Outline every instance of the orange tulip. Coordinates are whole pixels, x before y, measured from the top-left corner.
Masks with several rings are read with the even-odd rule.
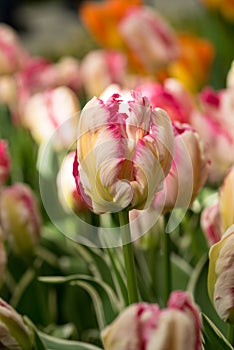
[[[142,0],[107,0],[100,3],[99,2],[91,1],[83,4],[80,10],[80,16],[84,23],[90,31],[95,38],[99,44],[105,47],[119,49],[123,47],[123,41],[118,31],[117,25],[127,12],[130,6],[137,6],[142,4]]]
[[[193,35],[183,33],[183,34],[178,35],[179,44],[180,48],[180,54],[179,58],[172,62],[166,71],[160,73],[158,78],[168,76],[176,78],[182,82],[190,91],[195,92],[199,90],[202,86],[208,79],[211,67],[212,62],[214,57],[214,48],[212,44],[207,40],[199,38]]]

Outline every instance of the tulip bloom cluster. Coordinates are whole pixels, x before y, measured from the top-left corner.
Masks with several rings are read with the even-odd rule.
[[[152,109],[147,98],[133,92],[131,100],[124,102],[118,94],[113,95],[106,103],[95,97],[86,104],[80,116],[78,131],[77,154],[74,163],[73,173],[75,177],[78,190],[90,208],[96,213],[112,212],[134,208],[141,209],[149,205],[170,169],[173,153],[173,132],[170,120],[166,112],[160,109]]]
[[[140,303],[131,305],[120,314],[115,321],[102,332],[102,337],[105,350],[151,350],[155,349],[162,350],[201,350],[200,323],[199,310],[186,292],[176,291],[171,294],[166,309],[161,310],[157,304]]]

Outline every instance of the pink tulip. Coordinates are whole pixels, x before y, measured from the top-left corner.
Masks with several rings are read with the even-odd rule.
[[[69,152],[64,159],[58,174],[57,179],[57,183],[58,193],[59,199],[63,207],[66,211],[73,210],[77,213],[87,211],[87,207],[85,203],[80,195],[77,190],[75,181],[72,173],[74,157],[75,157],[75,152]]]
[[[216,92],[210,88],[206,88],[200,95],[200,111],[193,112],[192,119],[192,124],[198,132],[206,145],[209,157],[211,161],[211,168],[209,176],[209,180],[212,184],[222,180],[227,171],[234,162],[234,155],[230,151],[234,146],[234,125],[233,116],[234,110],[233,106],[234,98],[234,89],[227,89]]]
[[[114,212],[124,209],[140,209],[147,207],[160,187],[171,166],[173,147],[173,133],[170,120],[166,112],[160,109],[152,109],[147,98],[133,91],[132,99],[123,101],[120,95],[115,94],[105,103],[100,99],[94,97],[86,105],[81,113],[79,122],[77,148],[77,159],[75,159],[73,173],[76,179],[78,190],[82,195],[88,206],[96,213]]]
[[[191,114],[194,108],[194,104],[191,95],[185,89],[181,83],[175,79],[170,78],[165,81],[163,85],[153,82],[149,82],[141,85],[136,89],[144,95],[148,97],[152,106],[155,108],[157,107],[165,109],[168,113],[172,121],[178,121],[182,123],[189,123]]]
[[[10,169],[10,157],[8,147],[8,143],[4,140],[0,140],[0,187],[4,184],[7,179],[9,175]]]
[[[103,330],[102,334],[102,338],[105,350],[151,350],[155,349],[160,350],[200,350],[202,347],[201,342],[199,309],[192,301],[188,293],[180,291],[176,291],[171,294],[167,308],[161,310],[157,304],[152,304],[144,303],[134,304],[125,309],[110,326]]]
[[[83,59],[81,65],[81,73],[83,85],[85,90],[89,97],[95,96],[99,96],[109,85],[113,83],[122,85],[123,84],[126,72],[126,58],[124,54],[120,52],[116,51],[99,50],[95,50],[87,54]]]
[[[206,236],[209,246],[210,246],[216,243],[220,240],[222,235],[221,224],[221,218],[219,206],[219,203],[215,203],[211,205],[211,206],[204,209],[201,216],[201,226]]]
[[[137,57],[147,71],[153,72],[160,67],[167,64],[178,56],[179,50],[176,36],[171,28],[157,12],[146,7],[132,7],[118,24],[120,34],[123,38],[129,48]]]
[[[20,349],[25,350],[29,350],[33,349],[34,345],[34,336],[32,331],[26,324],[22,316],[14,309],[4,299],[0,298],[0,347],[1,349],[18,350]]]
[[[9,26],[5,24],[1,23],[0,26],[0,75],[7,74],[11,74],[23,68],[25,64],[28,59],[28,55],[26,51],[21,44],[16,32]]]
[[[154,204],[156,207],[164,205],[163,214],[176,208],[180,208],[187,209],[191,206],[199,191],[205,183],[209,172],[210,164],[200,138],[197,132],[187,124],[174,123],[175,145],[173,162],[170,171],[165,180],[163,190],[155,196]]]

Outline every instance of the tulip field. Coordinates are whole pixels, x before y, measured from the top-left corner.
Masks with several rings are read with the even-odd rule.
[[[93,0],[82,2],[77,13],[89,41],[95,43],[87,53],[79,51],[79,38],[74,44],[78,56],[65,55],[57,58],[33,54],[25,46],[18,32],[8,24],[0,22],[0,349],[19,350],[224,350],[234,348],[234,71],[234,1],[194,0],[199,10],[195,16],[181,22],[163,14],[154,6],[139,0]]]

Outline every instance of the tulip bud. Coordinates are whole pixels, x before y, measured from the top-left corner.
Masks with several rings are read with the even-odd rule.
[[[60,169],[57,177],[57,181],[58,195],[60,202],[65,210],[65,211],[69,211],[71,209],[78,213],[82,212],[87,210],[87,206],[78,192],[76,186],[75,180],[72,174],[73,165],[75,154],[75,152],[70,152],[64,159]]]
[[[155,349],[160,350],[201,350],[200,323],[199,310],[192,302],[187,293],[183,292],[173,292],[168,303],[168,308],[161,310],[157,304],[151,304],[145,303],[133,304],[123,311],[112,324],[102,331],[102,338],[105,350],[151,350]]]
[[[201,226],[206,236],[209,246],[213,245],[219,241],[222,235],[221,224],[221,219],[219,207],[219,203],[215,203],[209,207],[205,208],[202,212],[201,219]]]
[[[156,194],[154,202],[155,207],[161,206],[163,202],[164,204],[163,214],[176,208],[180,208],[187,209],[191,206],[199,191],[205,183],[208,175],[210,164],[208,159],[202,142],[197,132],[187,124],[174,123],[175,144],[174,151],[174,159],[170,171],[165,180],[163,190],[157,194]]]
[[[7,303],[0,297],[0,349],[19,350],[31,350],[33,347],[33,339],[29,329],[25,324],[20,314],[19,314]]]
[[[26,184],[17,183],[9,187],[4,188],[1,193],[0,200],[0,221],[6,238],[13,249],[17,254],[24,255],[30,255],[33,253],[34,249],[40,238],[40,225],[41,227],[40,217],[37,204],[33,192]]]
[[[66,87],[60,87],[55,89],[33,95],[29,100],[26,105],[22,121],[23,125],[30,130],[33,136],[38,143],[48,142],[58,129],[57,137],[53,140],[54,147],[57,149],[66,148],[71,146],[75,139],[76,134],[77,118],[72,118],[79,110],[79,103],[77,98],[73,91]]]
[[[16,32],[9,26],[5,24],[0,24],[0,75],[5,74],[10,74],[22,69],[25,63],[28,58],[28,55],[23,47],[22,47]]]
[[[10,157],[8,149],[8,143],[4,140],[0,140],[0,187],[4,184],[7,179],[9,175],[10,167]]]
[[[216,310],[222,320],[234,324],[234,298],[233,294],[234,286],[234,276],[233,272],[234,266],[234,225],[232,225],[224,234],[219,242],[212,246],[209,253],[209,261],[208,284],[208,290],[210,298],[214,305]]]

